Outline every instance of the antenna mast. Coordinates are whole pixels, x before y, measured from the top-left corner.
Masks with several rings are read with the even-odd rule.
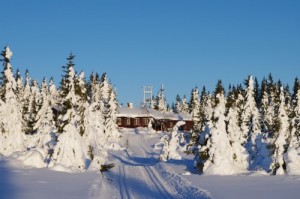
[[[153,105],[153,86],[143,86],[143,91],[144,97],[143,106],[146,107],[150,107],[150,109]]]

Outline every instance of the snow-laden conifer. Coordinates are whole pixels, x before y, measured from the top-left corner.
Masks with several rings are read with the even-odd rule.
[[[45,80],[43,80],[42,85],[41,91],[42,103],[41,109],[38,112],[36,117],[37,121],[33,129],[37,132],[37,136],[39,137],[38,142],[36,147],[41,149],[44,153],[44,159],[47,163],[49,157],[51,156],[53,151],[52,151],[55,144],[55,134],[54,134],[56,131],[54,118],[53,113],[51,106],[51,102],[48,88],[47,84]]]
[[[246,83],[247,86],[246,91],[245,101],[242,114],[242,124],[241,126],[242,130],[242,134],[241,141],[248,151],[250,156],[249,160],[250,160],[249,164],[251,168],[255,168],[261,164],[265,156],[265,144],[261,133],[260,122],[260,116],[256,103],[254,96],[254,88],[252,76],[249,76],[249,77]]]
[[[286,150],[287,140],[290,135],[289,130],[289,119],[285,109],[285,100],[283,87],[281,85],[280,90],[280,95],[278,111],[276,115],[274,133],[275,138],[274,147],[274,152],[272,158],[273,161],[271,165],[271,170],[272,174],[277,175],[281,175],[285,174],[286,164],[284,160],[284,154]]]
[[[185,94],[182,99],[181,106],[181,112],[186,114],[189,113],[189,108]]]
[[[193,129],[195,132],[199,132],[201,131],[200,116],[200,107],[199,92],[197,87],[193,89],[192,89],[190,102],[189,106],[191,117],[192,115],[193,125]]]
[[[108,104],[107,111],[105,115],[105,133],[109,141],[117,142],[119,139],[120,138],[120,134],[118,130],[117,121],[117,111],[118,105],[116,97],[116,91],[115,89],[111,89],[109,92],[109,99]]]
[[[267,93],[268,91],[268,105],[266,109],[266,112],[264,116],[264,120],[267,128],[267,132],[269,137],[273,137],[275,121],[276,109],[277,105],[278,107],[277,99],[277,95],[276,84],[274,83],[272,75],[270,74],[268,78],[268,85],[267,83],[268,88]]]
[[[28,109],[28,117],[26,121],[27,123],[27,127],[25,133],[28,134],[32,134],[36,133],[33,129],[34,126],[36,122],[36,117],[38,110],[39,112],[40,104],[40,95],[39,88],[37,80],[33,80],[31,83],[30,90]]]
[[[228,175],[240,172],[238,168],[234,164],[232,148],[230,144],[228,136],[226,130],[225,115],[226,109],[225,104],[226,102],[224,94],[224,89],[221,81],[219,81],[216,88],[215,95],[215,105],[211,122],[212,127],[210,131],[210,136],[207,141],[206,145],[201,152],[200,157],[202,160],[203,168],[203,172],[207,174]]]
[[[24,92],[23,94],[24,90],[24,89],[21,75],[19,70],[17,69],[15,76],[16,86],[15,95],[16,93],[17,101],[20,103],[18,104],[22,111],[23,106],[22,105],[23,98]]]
[[[17,85],[15,79],[13,75],[12,68],[10,64],[10,60],[12,55],[12,53],[9,48],[10,47],[5,47],[1,54],[3,58],[2,58],[4,69],[2,72],[1,81],[1,88],[0,92],[1,96],[0,107],[0,125],[1,129],[0,138],[0,153],[7,156],[17,151],[21,151],[25,150],[24,141],[24,136],[22,132],[22,119],[21,110],[18,104],[17,96],[15,94],[16,87]]]
[[[100,88],[101,98],[104,104],[107,104],[107,102],[109,98],[109,93],[112,88],[110,87],[112,87],[109,81],[106,73],[103,73],[101,77],[100,84]]]
[[[232,95],[233,101],[230,107],[229,108],[228,113],[226,118],[227,124],[227,131],[231,146],[232,146],[233,158],[235,165],[241,169],[246,170],[248,169],[249,163],[249,156],[248,151],[243,147],[242,138],[241,140],[242,135],[242,131],[239,124],[239,113],[240,111],[239,106],[240,94],[233,93]],[[234,92],[236,92],[235,89]]]
[[[167,112],[167,104],[165,94],[165,90],[163,85],[161,85],[161,87],[155,100],[155,104],[154,108],[159,111],[162,112]]]
[[[261,120],[261,129],[263,134],[267,133],[268,131],[268,129],[267,122],[265,121],[267,117],[267,110],[269,106],[269,98],[268,89],[267,80],[265,79],[264,78],[261,84],[261,104],[260,108]]]
[[[86,114],[86,110],[87,110],[89,105],[88,100],[88,95],[87,84],[85,80],[84,74],[83,70],[79,75],[78,78],[76,75],[75,80],[75,90],[77,102],[77,106],[76,110],[78,115],[79,115],[80,119],[79,119],[77,127],[80,133],[80,135],[83,135],[85,132],[85,125],[84,123]]]
[[[176,113],[181,113],[182,112],[181,108],[182,108],[181,104],[182,106],[182,101],[179,95],[176,96],[175,109],[172,111]]]
[[[292,175],[300,175],[300,123],[300,84],[298,79],[296,78],[294,86],[293,102],[293,106],[291,122],[291,134],[289,143],[287,151],[284,157],[284,158],[286,165],[286,173]]]
[[[53,78],[50,78],[49,85],[49,98],[51,107],[54,108],[54,107],[56,108],[57,106],[59,95],[55,85],[54,82]]]
[[[185,122],[181,121],[180,121],[176,123],[176,124],[173,128],[171,135],[167,135],[162,138],[164,143],[162,151],[162,153],[160,156],[160,160],[163,161],[168,161],[169,159],[173,159],[180,160],[181,158],[181,157],[177,151],[179,147],[179,135],[178,131],[179,127],[185,124]]]
[[[62,81],[61,99],[63,100],[62,109],[59,119],[61,121],[60,126],[60,134],[58,137],[58,141],[54,149],[54,150],[49,167],[53,167],[57,170],[76,171],[81,171],[85,169],[85,155],[87,150],[79,131],[77,127],[79,122],[80,118],[76,111],[77,106],[77,100],[75,90],[75,85],[74,81],[75,77],[74,64],[74,55],[70,54],[71,55],[67,58],[68,62],[66,67],[65,65],[65,75]]]

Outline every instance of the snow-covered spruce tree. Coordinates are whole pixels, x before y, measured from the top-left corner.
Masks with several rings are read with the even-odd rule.
[[[249,76],[246,82],[246,93],[244,106],[242,114],[242,124],[241,126],[242,130],[242,134],[241,141],[245,148],[248,150],[250,158],[249,159],[249,165],[250,169],[254,169],[261,168],[268,170],[268,163],[264,162],[266,157],[268,156],[268,152],[266,149],[266,144],[261,133],[260,122],[260,115],[256,105],[256,102],[254,96],[254,88],[252,76]]]
[[[291,109],[291,100],[292,102],[291,95],[289,85],[287,84],[284,88],[285,103],[287,114],[290,115],[292,110]]]
[[[77,112],[80,118],[78,122],[78,123],[77,127],[79,131],[81,136],[85,133],[85,122],[86,110],[87,110],[89,105],[88,100],[88,95],[87,84],[84,77],[84,72],[82,71],[77,78],[77,75],[75,78],[75,92],[77,100],[77,106],[78,104],[77,111]]]
[[[22,131],[26,133],[27,132],[29,132],[28,121],[29,123],[30,113],[30,108],[29,110],[31,95],[31,90],[30,86],[31,78],[29,76],[29,72],[30,71],[26,70],[25,75],[25,80],[23,93],[22,106],[22,116],[23,120]]]
[[[181,113],[189,113],[189,105],[187,104],[187,100],[185,95],[184,94],[181,104]]]
[[[50,104],[52,108],[57,107],[58,100],[59,96],[58,92],[54,83],[54,81],[53,77],[51,77],[49,83],[49,96]]]
[[[101,77],[100,84],[100,93],[101,93],[100,95],[102,102],[103,100],[104,106],[107,106],[107,104],[109,96],[109,92],[112,88],[110,87],[112,87],[107,77],[107,74],[105,73],[103,73]]]
[[[261,89],[259,83],[258,84],[258,80],[255,76],[254,83],[254,96],[258,109],[260,109],[261,102],[261,98],[259,97],[261,97],[260,92],[261,94]]]
[[[243,144],[241,141],[242,131],[239,124],[240,117],[239,112],[240,114],[240,109],[239,105],[240,101],[240,96],[237,91],[235,87],[234,86],[232,91],[228,96],[227,104],[226,105],[228,109],[228,112],[226,118],[228,136],[230,141],[230,145],[232,146],[233,158],[235,165],[236,166],[242,170],[247,170],[249,165],[249,155],[247,150],[242,146]]]
[[[209,118],[207,118],[207,107],[208,109],[210,105],[208,104],[208,100],[209,96],[207,95],[210,94],[206,92],[206,90],[205,86],[204,86],[201,93],[200,98],[199,114],[200,124],[199,122],[200,130],[203,131],[205,126],[205,125],[207,122]]]
[[[48,87],[45,78],[42,83],[41,92],[41,107],[36,116],[37,121],[34,127],[33,128],[37,133],[38,139],[39,137],[38,142],[36,148],[38,148],[42,154],[45,162],[49,164],[50,157],[52,156],[54,145],[55,147],[55,134],[54,134],[56,131],[54,118],[53,113],[51,106],[51,102]]]
[[[21,75],[19,69],[17,69],[15,76],[16,86],[15,95],[16,93],[17,100],[19,103],[19,107],[22,108],[22,104],[24,92],[24,89],[22,80]]]
[[[118,130],[117,121],[117,111],[118,105],[116,97],[116,90],[111,88],[110,92],[109,90],[109,95],[107,111],[105,115],[105,133],[109,141],[118,142],[120,137],[120,134]]]
[[[14,152],[19,151],[25,151],[24,140],[24,136],[22,132],[22,118],[20,106],[18,106],[17,96],[15,94],[16,87],[17,85],[15,79],[13,75],[12,68],[10,62],[12,56],[12,52],[10,51],[9,47],[5,47],[1,53],[2,57],[1,61],[3,62],[4,69],[1,74],[1,87],[0,94],[1,98],[0,105],[0,126],[1,130],[0,137],[0,153],[6,156],[10,155]]]
[[[198,133],[201,132],[200,115],[200,107],[199,92],[197,86],[196,88],[192,89],[191,93],[191,97],[189,105],[190,113],[192,117],[193,123],[193,131]]]
[[[194,131],[191,138],[191,143],[188,145],[190,146],[189,153],[193,153],[195,155],[195,159],[198,159],[199,150],[201,146],[200,136],[203,130],[204,132],[204,127],[206,124],[208,120],[206,113],[206,109],[209,105],[207,103],[208,98],[205,87],[203,87],[203,89],[201,93],[199,107],[199,129],[198,131]]]
[[[289,128],[289,119],[285,109],[285,99],[283,87],[281,85],[280,89],[279,102],[280,100],[278,110],[276,114],[274,129],[274,148],[272,159],[273,161],[271,165],[271,174],[276,175],[281,175],[285,174],[286,166],[286,164],[284,160],[284,154],[286,150],[287,140],[288,139],[290,135]]]
[[[109,93],[112,88],[112,87],[107,77],[107,74],[105,73],[103,73],[101,77],[99,87],[100,91],[100,95],[99,97],[102,102],[103,106],[103,109],[101,106],[102,113],[104,117],[103,125],[105,126],[106,120],[106,115],[108,111],[108,105],[109,97]]]
[[[176,124],[173,128],[171,135],[166,135],[163,139],[164,144],[162,149],[162,153],[160,156],[160,160],[163,161],[168,161],[169,159],[173,159],[180,160],[181,158],[177,151],[179,147],[179,135],[178,131],[179,127],[185,124],[185,122],[184,121],[180,121],[176,123]]]
[[[204,87],[200,98],[200,113],[201,129],[200,134],[196,134],[194,133],[191,140],[191,149],[188,151],[195,155],[195,165],[196,167],[200,161],[200,166],[202,161],[200,160],[201,148],[201,147],[206,145],[209,137],[210,130],[212,127],[210,122],[212,115],[213,111],[212,106],[212,97],[210,93],[205,91]]]
[[[210,122],[212,123],[212,127],[210,131],[210,136],[207,141],[207,144],[201,148],[200,159],[202,160],[198,166],[201,170],[201,163],[203,164],[203,172],[207,174],[228,175],[240,172],[239,168],[237,168],[234,164],[233,154],[232,150],[226,130],[225,115],[226,108],[225,106],[226,102],[224,94],[224,89],[221,80],[219,80],[215,91],[215,104],[212,118]]]
[[[238,110],[238,126],[241,127],[242,125],[242,116],[244,105],[245,98],[244,95],[244,91],[241,85],[238,85],[236,88],[236,89],[234,93],[236,101],[236,105]]]
[[[92,72],[90,76],[90,78],[88,86],[88,95],[91,102],[95,102],[99,100],[100,100],[101,95],[100,90],[100,81],[99,74],[94,72]]]
[[[166,102],[164,86],[162,84],[161,87],[159,91],[157,96],[156,96],[154,109],[159,111],[162,112],[167,112],[167,102]]]
[[[181,109],[182,101],[179,95],[177,95],[176,98],[175,106],[173,112],[176,113],[180,113],[183,111]]]
[[[87,151],[80,133],[77,128],[80,118],[76,110],[78,106],[77,101],[75,90],[75,85],[74,81],[75,77],[74,65],[74,61],[75,55],[71,54],[67,59],[68,61],[67,65],[63,67],[65,74],[63,77],[60,96],[61,94],[62,103],[61,112],[59,118],[60,121],[58,141],[54,149],[54,151],[49,164],[49,167],[53,167],[57,170],[62,170],[71,172],[74,171],[83,171],[85,168],[85,152]]]
[[[90,105],[88,108],[87,113],[85,119],[85,128],[86,126],[84,137],[87,146],[89,146],[90,156],[93,157],[93,150],[96,149],[101,149],[106,143],[106,138],[104,134],[104,120],[103,111],[102,113],[104,106],[103,102],[101,99],[100,86],[100,82],[99,75],[94,73],[92,73],[90,77],[89,87],[89,91],[87,92],[89,93]]]
[[[267,111],[269,104],[269,100],[268,89],[267,80],[265,78],[262,80],[261,87],[261,98],[260,96],[261,101],[260,112],[261,118],[260,122],[261,124],[261,128],[263,135],[268,133],[268,127],[265,120],[267,112]]]
[[[116,97],[116,92],[113,88],[109,81],[108,81],[106,73],[104,73],[101,78],[100,87],[100,98],[102,101],[104,106],[102,112],[103,110],[104,122],[104,131],[105,135],[109,141],[116,142],[119,140],[119,136],[120,136],[118,131],[116,122],[117,118],[116,117],[117,109],[118,105]]]
[[[33,134],[37,133],[33,130],[33,128],[36,122],[36,116],[38,111],[39,111],[41,103],[40,102],[40,95],[39,88],[37,80],[33,80],[30,87],[31,88],[29,101],[28,110],[28,117],[26,121],[27,123],[27,127],[25,133],[28,134]]]
[[[273,80],[273,78],[271,74],[269,74],[268,81],[268,85],[267,83],[268,88],[267,93],[268,91],[268,104],[265,115],[264,114],[264,119],[267,129],[268,138],[269,137],[273,137],[274,130],[274,126],[275,110],[278,104],[277,105],[276,98],[277,91],[276,89],[276,85]]]
[[[291,116],[291,134],[287,151],[284,157],[284,160],[286,164],[286,173],[292,175],[300,175],[300,160],[299,162],[300,156],[300,83],[298,79],[298,78],[295,79],[294,88],[294,92],[292,97],[293,107],[292,113]]]

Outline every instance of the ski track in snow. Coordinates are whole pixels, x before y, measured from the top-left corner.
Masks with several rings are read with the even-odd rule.
[[[124,199],[145,198],[163,198],[167,199],[172,198],[210,198],[210,194],[205,191],[192,186],[178,175],[169,173],[161,164],[158,160],[158,155],[154,153],[148,142],[147,137],[150,134],[129,134],[123,136],[123,141],[130,136],[128,151],[122,151],[112,152],[111,159],[113,161],[117,160],[115,168],[111,169],[111,171],[103,173],[103,179],[97,177],[92,184],[89,193],[91,199],[104,198],[120,198]]]

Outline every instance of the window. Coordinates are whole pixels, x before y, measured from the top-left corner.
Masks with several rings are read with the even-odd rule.
[[[134,120],[134,124],[135,126],[139,126],[139,118],[135,118]]]
[[[122,122],[121,118],[117,118],[117,125],[120,126],[122,125]]]
[[[125,125],[130,126],[130,122],[131,124],[130,119],[131,118],[126,118],[125,121]]]
[[[149,121],[149,118],[143,118],[143,125],[146,125],[144,126],[148,125]]]

